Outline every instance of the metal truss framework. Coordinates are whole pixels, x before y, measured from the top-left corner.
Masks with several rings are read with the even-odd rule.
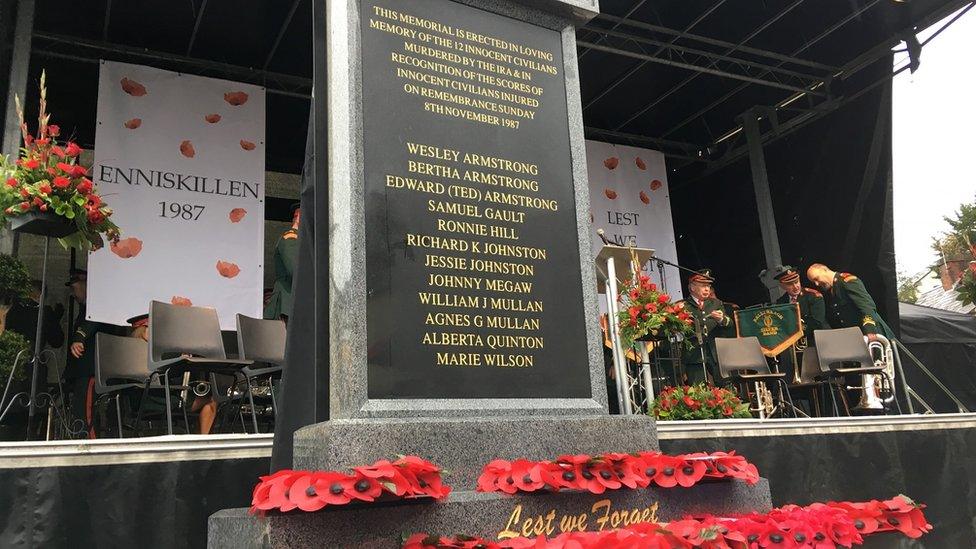
[[[949,2],[912,28],[902,30],[838,68],[805,59],[799,56],[883,1],[870,0],[831,25],[789,54],[749,47],[746,43],[805,1],[795,0],[735,44],[669,28],[609,15],[600,15],[584,28],[589,34],[578,42],[582,51],[596,50],[640,60],[639,64],[624,73],[583,105],[585,111],[648,64],[655,63],[689,70],[690,75],[631,113],[611,129],[587,128],[588,133],[634,143],[643,142],[660,146],[667,155],[682,161],[678,167],[697,161],[708,163],[705,174],[711,173],[748,154],[748,147],[742,143],[743,126],[739,123],[705,143],[686,143],[668,138],[688,124],[702,119],[707,114],[750,86],[759,85],[793,92],[774,105],[757,105],[752,108],[771,113],[764,118],[773,127],[760,135],[763,144],[778,139],[830,113],[869,92],[909,67],[901,67],[877,81],[839,95],[832,91],[832,83],[843,83],[862,70],[890,57],[891,51],[907,36],[911,36],[962,8],[961,12],[937,31],[936,35],[976,4],[974,0],[958,0]],[[653,138],[626,132],[626,127],[703,74],[742,82],[728,92]],[[719,6],[719,1],[691,24],[696,25]],[[594,34],[603,40],[592,39]]]
[[[841,81],[885,58],[907,33],[912,35],[966,5],[967,10],[976,4],[975,0],[953,0],[912,29],[907,29],[859,55],[840,68],[804,59],[802,54],[884,0],[870,0],[824,30],[789,54],[752,47],[746,44],[806,1],[795,0],[734,43],[692,33],[692,29],[719,9],[728,0],[717,0],[681,30],[630,19],[648,0],[636,0],[622,18],[602,13],[577,33],[580,59],[595,50],[639,61],[584,103],[584,112],[650,64],[659,64],[687,70],[688,76],[624,117],[611,128],[587,127],[587,134],[621,142],[651,144],[682,163],[707,162],[711,172],[747,153],[745,146],[738,146],[743,127],[730,120],[730,129],[714,136],[704,143],[691,143],[670,139],[673,134],[690,123],[696,122],[749,86],[756,85],[789,92],[780,103],[755,108],[772,109],[774,127],[760,136],[764,142],[780,137],[831,112],[880,84],[871,84],[865,89],[838,96],[831,92],[831,83]],[[311,96],[312,79],[306,77],[272,72],[267,70],[302,0],[293,0],[260,69],[229,64],[192,57],[193,46],[207,6],[207,0],[192,3],[194,26],[184,55],[110,43],[112,0],[107,0],[101,41],[43,32],[33,32],[32,55],[95,63],[102,58],[125,60],[154,60],[172,69],[233,79],[265,86],[269,93],[307,99]],[[697,79],[703,74],[738,81],[738,86],[656,136],[640,135],[626,131],[627,126]],[[717,150],[727,151],[720,158],[714,157]],[[803,100],[804,109],[794,105]]]

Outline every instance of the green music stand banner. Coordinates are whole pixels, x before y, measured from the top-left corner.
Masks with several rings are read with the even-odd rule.
[[[799,304],[779,304],[775,305],[746,308],[735,312],[735,323],[738,337],[757,337],[764,354],[769,357],[774,357],[786,350],[803,337]]]

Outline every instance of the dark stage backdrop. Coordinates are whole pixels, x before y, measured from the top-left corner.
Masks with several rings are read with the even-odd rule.
[[[269,459],[203,460],[120,465],[53,467],[30,469],[0,469],[0,548],[140,548],[205,548],[207,540],[207,517],[220,509],[246,507],[250,505],[252,490],[259,476],[267,474]]]
[[[882,85],[831,114],[765,147],[768,175],[783,261],[802,270],[806,286],[805,268],[814,262],[824,263],[839,271],[851,272],[861,278],[877,302],[882,315],[897,332],[897,297],[893,245],[890,128],[890,91]],[[769,300],[768,294],[756,275],[766,266],[748,156],[699,180],[690,168],[680,170],[671,177],[673,184],[671,197],[679,259],[687,267],[712,269],[717,278],[716,292],[723,300],[745,306]],[[880,123],[882,133],[874,177],[869,177],[866,205],[860,215],[853,210],[867,169],[874,128]],[[843,257],[848,231],[853,223],[860,223],[850,257]]]

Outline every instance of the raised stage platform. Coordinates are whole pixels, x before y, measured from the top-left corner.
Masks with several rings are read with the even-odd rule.
[[[208,516],[218,510],[247,506],[256,477],[268,471],[272,435],[181,435],[138,439],[0,444],[0,547],[111,547],[140,545],[150,547],[206,547]],[[815,501],[884,498],[903,493],[928,504],[927,515],[936,530],[921,541],[906,542],[892,538],[878,539],[865,547],[976,547],[976,531],[971,518],[976,515],[976,469],[973,465],[972,448],[976,448],[976,413],[923,416],[682,422],[658,422],[658,434],[663,452],[673,453],[696,451],[734,450],[748,457],[770,481],[774,505]]]

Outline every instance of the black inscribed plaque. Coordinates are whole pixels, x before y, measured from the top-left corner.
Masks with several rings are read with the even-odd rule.
[[[591,392],[583,307],[561,33],[446,0],[362,0],[361,8],[366,237],[368,396],[372,399],[444,398],[589,398]]]

